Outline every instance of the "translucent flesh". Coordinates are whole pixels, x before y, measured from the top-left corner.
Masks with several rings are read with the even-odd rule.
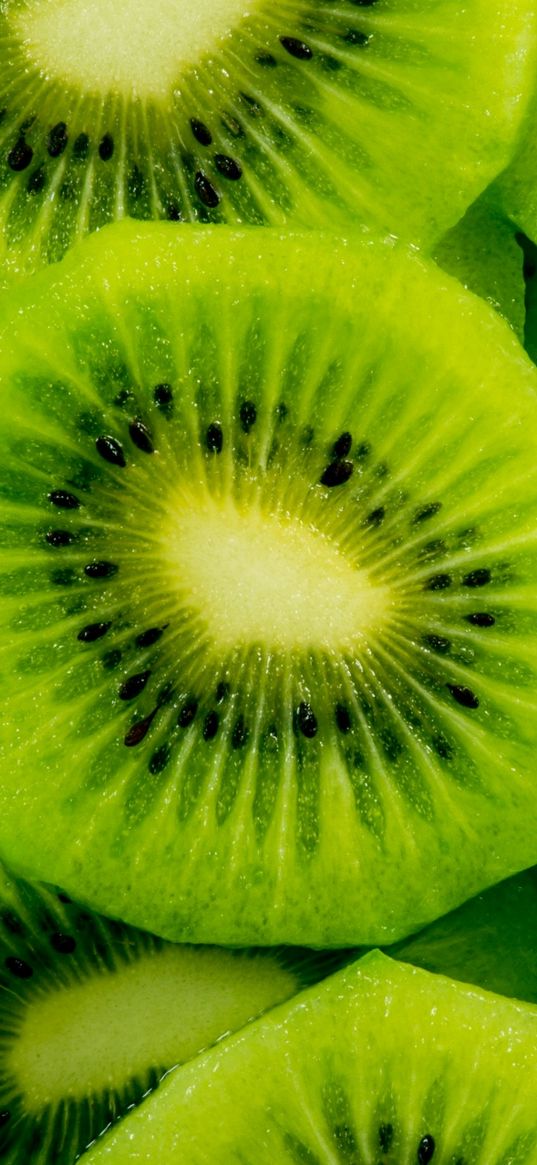
[[[536,375],[507,328],[484,305],[436,270],[380,242],[265,234],[261,264],[257,232],[189,231],[128,224],[102,233],[65,264],[13,298],[2,325],[1,519],[2,523],[3,691],[0,845],[13,863],[83,894],[102,907],[170,936],[231,943],[287,941],[318,945],[387,942],[415,929],[503,876],[537,861],[534,763],[536,712]],[[296,613],[303,626],[289,641],[291,615],[285,610],[285,636],[245,598],[233,551],[238,518],[266,547],[287,520],[313,554],[314,584]],[[210,498],[223,518],[222,549],[214,529],[195,602],[195,555],[187,565],[188,597],[182,596],[178,548],[172,580],[162,552],[173,543],[170,513],[191,524],[194,485],[198,506]],[[314,603],[331,604],[317,549],[326,544],[327,577],[341,561],[347,578],[389,597],[356,639],[342,645],[340,604],[336,629]],[[216,621],[226,580],[224,618],[238,630],[237,642]],[[123,450],[124,465],[106,460],[102,440]],[[75,508],[63,509],[57,491],[75,499]]]
[[[481,1165],[533,1165],[537,1160],[537,1120],[535,1115],[537,1010],[391,961],[375,953],[292,1002],[167,1079],[160,1091],[88,1154],[88,1165],[122,1165],[142,1161],[147,1165],[188,1161],[190,1165],[300,1165],[330,1165],[350,1161],[407,1165],[432,1157],[442,1165],[457,1161]],[[255,1081],[254,1088],[244,1088],[247,1080]]]
[[[281,225],[287,223],[343,229],[362,220],[430,247],[509,161],[526,105],[537,48],[537,16],[524,0],[471,0],[454,11],[453,0],[387,0],[365,6],[296,0],[186,4],[178,0],[104,2],[12,0],[0,5],[0,250],[6,280],[60,257],[75,240],[108,222],[126,217]]]

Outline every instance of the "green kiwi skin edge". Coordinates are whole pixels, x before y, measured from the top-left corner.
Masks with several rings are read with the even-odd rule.
[[[256,230],[179,232],[171,226],[124,224],[98,233],[62,264],[13,294],[0,323],[6,417],[2,440],[4,528],[11,542],[2,603],[11,624],[2,659],[18,674],[5,692],[8,723],[23,713],[33,750],[3,729],[0,787],[0,850],[20,873],[53,881],[99,908],[171,938],[238,944],[288,942],[317,946],[396,941],[492,883],[536,861],[537,804],[533,788],[534,678],[530,653],[535,631],[534,592],[528,584],[535,552],[532,438],[536,425],[535,373],[507,328],[479,300],[402,248],[376,243],[369,234],[342,241],[266,231],[261,269]],[[358,424],[350,400],[363,377],[369,433],[355,436],[357,481],[370,499],[359,534],[363,559],[381,572],[371,619],[383,618],[395,658],[419,662],[418,677],[439,695],[438,712],[423,694],[430,721],[439,725],[411,745],[400,726],[404,749],[377,719],[383,754],[354,784],[339,759],[330,779],[319,781],[319,740],[354,762],[376,720],[366,697],[350,726],[307,670],[286,707],[288,747],[297,762],[292,786],[274,784],[273,740],[259,751],[259,792],[252,819],[249,782],[241,783],[244,731],[229,720],[230,785],[211,785],[214,806],[177,816],[171,790],[185,727],[199,734],[213,711],[236,706],[237,688],[212,694],[220,675],[214,645],[208,649],[206,704],[194,727],[184,725],[183,693],[150,682],[148,661],[167,660],[171,614],[143,606],[137,616],[116,611],[133,548],[124,544],[116,583],[107,568],[119,561],[108,535],[101,541],[102,518],[123,529],[113,508],[126,487],[155,505],[170,486],[158,476],[163,452],[148,450],[148,425],[163,449],[185,450],[181,416],[200,415],[202,427],[191,443],[197,472],[214,480],[217,497],[234,465],[231,448],[244,466],[268,436],[267,482],[287,448],[305,470],[293,474],[294,490],[308,473],[316,522],[345,511],[320,478],[347,469],[332,443]],[[463,463],[473,456],[465,413],[453,407],[456,391],[472,404],[487,455],[471,484],[494,470],[496,509],[470,515]],[[83,771],[69,772],[49,725],[65,723],[65,707],[87,709],[68,747],[87,758],[96,725],[110,743]],[[420,409],[429,396],[409,396],[400,371],[406,366],[436,394],[434,408],[418,429],[433,428],[420,453],[405,409]],[[225,735],[207,736],[189,764],[191,799],[223,754]],[[34,680],[48,672],[51,641],[60,642],[70,664],[61,663],[52,687],[38,678],[40,713]],[[32,414],[46,407],[48,427],[63,449],[61,473]],[[443,376],[450,387],[449,405],[434,377],[447,330],[453,340]],[[113,647],[78,640],[81,630],[110,623]],[[468,624],[466,615],[488,610],[483,596],[494,596],[495,629]],[[420,466],[418,490],[397,460],[405,443]],[[417,579],[404,594],[404,648],[392,621],[402,611],[398,579]],[[382,418],[367,389],[372,368],[384,385]],[[159,643],[116,660],[155,627],[163,632]],[[128,450],[129,466],[111,465],[110,433]],[[242,405],[255,399],[262,424],[247,433]],[[73,549],[47,543],[55,528],[73,530]],[[343,373],[346,395],[333,392],[342,351],[354,363]],[[195,410],[185,413],[177,383],[193,386]],[[175,416],[163,410],[162,386],[174,382]],[[258,362],[270,369],[271,409],[260,386]],[[429,780],[433,761],[441,797],[451,812],[438,810]],[[474,667],[482,704],[463,708],[470,691]],[[512,506],[502,507],[502,490],[519,509],[517,542],[513,542]],[[113,402],[101,406],[78,361]],[[321,435],[310,438],[312,404],[304,400],[304,384],[315,396],[314,421]],[[398,550],[398,522],[404,522],[410,557]],[[411,612],[428,612],[427,643]],[[194,348],[170,355],[169,336]],[[75,511],[65,494],[78,489],[85,501]],[[230,358],[229,337],[236,326],[243,338]],[[359,468],[370,435],[372,470]],[[84,451],[74,465],[69,450],[76,439]],[[445,595],[444,554],[454,576]],[[386,432],[386,410],[403,428]],[[28,674],[32,675],[31,728],[28,719]],[[386,352],[384,321],[390,320],[391,348]],[[244,359],[245,389],[233,360]],[[150,584],[163,573],[149,560]],[[383,553],[393,565],[382,583]],[[33,643],[36,624],[44,631],[42,644]],[[516,598],[516,617],[508,608],[511,587]],[[20,623],[21,592],[30,595]],[[517,458],[525,488],[511,469]],[[313,312],[323,327],[309,332]],[[235,488],[250,489],[248,473]],[[13,526],[13,497],[21,520]],[[54,589],[41,598],[45,578]],[[225,633],[216,621],[214,643]]]

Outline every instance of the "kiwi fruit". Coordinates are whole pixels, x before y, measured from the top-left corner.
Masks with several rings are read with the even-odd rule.
[[[392,961],[376,951],[315,988],[310,989],[168,1077],[158,1092],[87,1153],[87,1165],[127,1165],[131,1162],[206,1165],[430,1165],[533,1165],[537,1160],[537,1118],[534,1099],[537,1086],[537,1009]]]
[[[119,922],[100,917],[52,887],[17,881],[0,867],[0,1158],[5,1165],[72,1165],[91,1141],[148,1095],[170,1069],[181,1064],[276,1003],[285,1000],[338,965],[338,956],[283,949],[245,951],[174,945]]]
[[[524,342],[525,311],[524,254],[516,228],[498,208],[488,189],[468,210],[458,224],[447,232],[434,249],[434,258],[442,268],[460,280],[465,287],[484,298],[507,320],[520,340]]]
[[[532,868],[493,887],[431,924],[420,933],[386,949],[388,955],[467,983],[472,983],[499,994],[537,1004],[537,870]]]
[[[319,947],[395,942],[493,883],[537,862],[535,584],[537,374],[508,328],[492,310],[434,267],[392,243],[270,231],[192,228],[126,222],[102,230],[9,296],[0,313],[2,423],[0,427],[1,655],[0,854],[20,875],[53,882],[97,909],[174,939],[248,946],[280,942]]]
[[[529,0],[396,0],[287,0],[283,3],[203,0],[194,6],[166,0],[4,0],[0,5],[0,235],[7,277],[60,257],[78,237],[124,215],[145,219],[337,227],[363,220],[426,245],[452,226],[487,183],[509,162],[525,106],[537,45],[537,16]]]

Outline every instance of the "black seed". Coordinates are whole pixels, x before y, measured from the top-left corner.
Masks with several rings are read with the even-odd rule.
[[[31,163],[33,156],[33,150],[26,142],[24,138],[20,137],[8,155],[7,160],[9,167],[15,172],[20,172],[25,170]]]
[[[487,584],[491,581],[491,571],[486,568],[480,568],[472,571],[465,575],[462,581],[464,586],[474,588],[481,587]]]
[[[342,38],[344,42],[352,45],[356,45],[363,47],[368,44],[371,38],[370,35],[358,30],[350,29]]]
[[[351,461],[338,459],[330,463],[324,471],[320,479],[321,484],[331,488],[345,484],[350,478],[353,472],[354,467]]]
[[[454,752],[452,745],[442,736],[435,736],[432,740],[432,745],[435,752],[441,759],[448,760],[452,759]]]
[[[237,720],[232,731],[231,742],[233,749],[239,749],[246,743],[249,734],[242,715]]]
[[[48,495],[48,500],[57,507],[63,509],[76,509],[80,507],[80,502],[78,498],[70,492],[61,489],[51,491]]]
[[[112,136],[110,133],[106,133],[101,140],[98,149],[100,159],[106,162],[112,158],[114,151],[114,141]]]
[[[139,634],[135,639],[135,643],[138,648],[146,648],[155,644],[161,637],[165,628],[155,627],[147,630]]]
[[[190,125],[194,137],[202,146],[209,146],[212,142],[212,134],[206,125],[201,121],[195,118],[190,118]]]
[[[11,1118],[11,1112],[8,1110],[0,1110],[0,1129],[5,1127]]]
[[[68,141],[67,127],[65,122],[59,122],[49,131],[47,142],[47,150],[51,158],[56,158],[60,156],[66,148]]]
[[[163,383],[155,386],[153,392],[153,396],[155,403],[160,409],[165,410],[169,409],[173,402],[173,391],[171,385]]]
[[[99,622],[85,626],[78,634],[76,638],[80,641],[86,643],[91,643],[102,638],[107,633],[111,626],[111,622]]]
[[[93,579],[99,579],[111,577],[117,573],[119,569],[118,565],[105,561],[96,561],[86,565],[84,568],[84,572],[87,577]]]
[[[458,685],[446,684],[453,697],[461,706],[471,709],[475,709],[479,707],[479,700],[473,692],[469,688]]]
[[[433,634],[423,636],[423,643],[432,650],[438,653],[443,654],[449,652],[451,645],[450,641],[444,637]]]
[[[171,756],[171,749],[170,744],[166,743],[156,748],[151,757],[149,763],[149,771],[152,775],[156,775],[162,772],[166,766]]]
[[[149,454],[154,452],[154,447],[152,437],[149,429],[140,419],[136,418],[129,426],[129,432],[131,439],[136,446],[142,451]]]
[[[8,956],[5,960],[5,966],[17,979],[26,980],[33,976],[33,969],[27,962],[15,956]]]
[[[221,200],[221,196],[212,184],[206,174],[201,171],[197,171],[195,177],[195,190],[202,203],[209,208],[214,208],[218,206]]]
[[[420,1142],[417,1152],[417,1157],[418,1165],[429,1165],[429,1163],[432,1159],[435,1151],[435,1141],[432,1135],[425,1135]]]
[[[123,449],[119,441],[113,437],[108,436],[100,436],[95,440],[96,448],[101,457],[109,463],[115,466],[122,467],[126,467],[126,462]]]
[[[55,530],[53,531],[48,531],[45,537],[48,544],[54,547],[62,547],[70,545],[74,539],[74,535],[68,531]]]
[[[114,670],[119,664],[121,662],[122,654],[120,650],[116,648],[105,654],[102,658],[102,665],[107,670]]]
[[[74,952],[76,948],[76,940],[70,935],[59,933],[55,933],[51,936],[50,940],[52,947],[60,954],[70,954]]]
[[[19,934],[23,932],[23,927],[21,921],[18,916],[9,911],[5,911],[2,916],[2,920],[3,924],[8,931],[13,934]]]
[[[380,506],[369,513],[364,520],[364,524],[370,527],[377,528],[381,525],[384,520],[385,514],[385,506]]]
[[[313,52],[311,48],[305,43],[297,38],[284,36],[280,38],[280,42],[286,51],[291,55],[297,59],[304,60],[308,60],[312,58]]]
[[[442,502],[433,502],[422,507],[415,512],[412,518],[412,523],[417,524],[426,521],[438,513],[442,507]]]
[[[255,404],[250,401],[243,401],[240,406],[239,415],[242,429],[247,435],[255,423],[257,418],[257,412]]]
[[[178,204],[172,202],[168,202],[165,209],[166,218],[170,221],[182,221],[183,217],[181,210]]]
[[[335,714],[336,724],[340,732],[347,734],[351,728],[351,718],[347,707],[341,703],[337,703],[335,709]]]
[[[486,628],[493,626],[496,621],[493,615],[483,612],[476,612],[465,617],[468,622],[475,626]]]
[[[424,586],[424,590],[435,591],[440,591],[449,588],[452,582],[452,579],[450,575],[446,573],[441,573],[430,577],[425,583]]]
[[[203,738],[208,741],[214,738],[218,730],[219,724],[219,717],[217,711],[210,711],[207,715],[204,722],[203,731]]]
[[[179,713],[177,721],[178,726],[184,728],[188,727],[194,721],[198,708],[198,702],[193,698],[187,699]]]
[[[27,184],[27,191],[31,194],[36,194],[42,191],[45,184],[46,174],[44,167],[41,165],[29,176]]]
[[[219,423],[213,423],[208,426],[206,433],[206,445],[208,450],[219,454],[222,450],[223,446],[223,434],[222,429]]]
[[[221,704],[228,696],[230,691],[230,686],[228,682],[224,681],[220,681],[217,686],[215,696],[217,704]]]
[[[379,1126],[378,1133],[378,1137],[380,1148],[386,1154],[390,1149],[393,1141],[394,1131],[393,1127],[391,1123],[387,1123]]]
[[[59,901],[65,904],[72,904],[72,900],[64,891],[59,891],[57,894]]]
[[[230,180],[236,181],[240,179],[242,175],[242,169],[239,163],[234,159],[227,155],[219,154],[215,154],[214,161],[217,169],[221,175]]]
[[[299,705],[296,711],[296,725],[298,729],[306,738],[311,739],[316,735],[318,727],[317,720],[309,703],[303,701]]]
[[[256,63],[263,67],[273,68],[277,66],[277,62],[275,58],[272,54],[268,53],[259,53],[255,59]]]
[[[152,672],[149,669],[131,676],[121,685],[118,693],[120,700],[129,701],[139,696],[146,686]]]
[[[352,445],[352,436],[350,432],[345,431],[336,439],[332,447],[332,456],[336,459],[346,458],[350,452]]]
[[[147,734],[156,713],[155,708],[148,716],[132,725],[125,736],[124,743],[126,747],[134,747],[141,743]]]
[[[82,132],[78,135],[73,144],[72,153],[75,160],[85,160],[87,157],[89,152],[90,140],[87,133]]]

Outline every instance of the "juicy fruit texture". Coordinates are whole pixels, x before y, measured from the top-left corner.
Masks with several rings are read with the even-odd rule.
[[[87,1154],[87,1165],[126,1165],[130,1162],[206,1165],[330,1165],[359,1162],[365,1165],[430,1165],[533,1165],[537,1160],[537,1119],[534,1106],[537,1083],[537,1009],[463,987],[447,979],[394,963],[375,952],[254,1025],[167,1078],[159,1092]],[[255,1088],[244,1088],[248,1080],[255,1081]]]
[[[531,90],[533,97],[526,114],[515,154],[510,164],[493,185],[493,195],[503,210],[529,238],[533,243],[537,245],[537,165],[535,155],[535,140],[537,132],[537,93],[534,74]]]
[[[12,295],[1,320],[0,514],[2,546],[0,850],[16,868],[54,881],[106,911],[170,937],[247,945],[280,941],[326,946],[395,941],[496,880],[537,861],[535,631],[537,381],[535,371],[496,314],[433,268],[366,235],[355,242],[265,232],[261,265],[259,233],[125,224],[100,232],[61,265]],[[322,573],[323,553],[333,590]]]
[[[396,958],[467,983],[474,983],[487,990],[537,1004],[537,870],[533,868],[488,890],[432,924],[420,933],[388,949],[386,953]]]
[[[0,1157],[4,1165],[72,1165],[84,1148],[108,1126],[147,1096],[168,1070],[190,1058],[267,1008],[284,1000],[337,965],[336,956],[326,958],[300,951],[230,951],[208,947],[174,946],[148,934],[95,915],[70,900],[63,892],[15,881],[0,868]]]
[[[465,6],[446,0],[286,0],[275,5],[266,0],[185,3],[180,0],[4,0],[0,4],[0,236],[6,273],[16,274],[61,257],[77,237],[124,216],[195,221],[340,227],[363,221],[428,245],[450,227],[511,158],[537,51],[537,15],[526,0],[467,0]],[[486,42],[487,53],[475,51],[480,40]]]
[[[463,285],[489,302],[511,325],[523,343],[525,322],[525,288],[523,271],[524,261],[522,248],[517,239],[516,229],[495,206],[490,192],[486,191],[469,209],[460,222],[443,237],[434,249],[434,258],[443,269],[460,280]]]

